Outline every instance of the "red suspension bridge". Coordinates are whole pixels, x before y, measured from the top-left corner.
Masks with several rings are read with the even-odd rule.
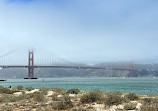
[[[119,67],[115,68],[111,67],[107,67],[91,66],[80,66],[72,64],[70,65],[35,65],[34,62],[34,51],[32,50],[31,49],[28,53],[28,65],[0,65],[0,68],[27,68],[28,70],[28,77],[23,79],[36,79],[38,78],[34,77],[34,69],[37,68],[68,68],[83,69],[99,69],[110,70],[114,70],[129,71],[129,73],[130,71],[129,76],[132,76],[133,66],[134,65],[130,63],[129,65],[128,63],[128,67],[123,67],[125,68]],[[1,56],[0,57],[1,58],[6,56],[12,53],[14,51],[11,51]],[[65,60],[61,58],[59,58],[62,60]],[[68,62],[67,60],[66,62]]]

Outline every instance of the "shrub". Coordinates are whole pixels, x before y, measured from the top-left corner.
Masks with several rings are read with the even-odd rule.
[[[43,102],[45,98],[44,93],[39,92],[35,92],[33,95],[33,99],[38,102]]]
[[[34,90],[34,88],[32,87],[27,87],[26,90],[29,91]]]
[[[3,106],[1,109],[1,111],[12,111],[13,110],[13,106]]]
[[[156,98],[145,98],[144,97],[143,102],[144,105],[148,105],[157,104],[158,103],[158,99]]]
[[[127,103],[126,105],[125,103],[124,109],[127,110],[132,110],[136,109],[136,103]]]
[[[70,89],[66,92],[68,93],[73,94],[77,94],[81,91],[78,89],[73,88],[75,89]]]
[[[52,109],[59,110],[65,110],[69,108],[72,108],[73,106],[72,101],[71,103],[70,97],[66,96],[62,96],[64,97],[61,97],[59,101],[55,104],[54,103],[52,107],[54,108]]]
[[[11,102],[15,102],[17,100],[15,96],[7,95],[4,96],[0,98],[0,102],[7,102],[5,103]]]
[[[40,91],[44,93],[46,95],[48,94],[46,93],[50,90],[47,88],[40,88]]]
[[[130,93],[127,95],[125,96],[130,100],[138,100],[139,98],[139,96],[134,93]]]
[[[16,92],[18,91],[16,90],[11,90],[7,88],[5,88],[2,86],[0,86],[0,93],[11,94],[15,93]]]
[[[66,90],[64,89],[56,88],[52,88],[52,91],[57,93],[58,94],[65,94],[66,92]]]
[[[158,98],[144,98],[142,103],[141,110],[142,111],[158,111]]]
[[[3,97],[0,97],[0,102],[5,102],[6,97],[5,96],[1,96]]]
[[[72,111],[88,111],[86,109],[82,108],[74,108],[76,109],[72,109]]]
[[[122,96],[123,94],[123,93],[119,91],[115,91],[111,93],[114,95]]]
[[[18,91],[19,90],[22,90],[24,88],[22,87],[24,86],[21,85],[17,86]]]
[[[119,92],[115,92],[107,94],[107,96],[104,101],[104,104],[109,106],[113,105],[117,105],[123,103],[123,102],[127,102],[129,100],[121,95],[123,94],[117,93]]]
[[[1,86],[0,85],[0,89],[3,89],[5,87]]]
[[[33,93],[26,94],[26,96],[29,100],[29,98],[33,98],[34,97],[34,93]]]
[[[51,96],[52,100],[55,101],[60,101],[60,98],[56,96],[58,96],[59,95],[55,94]]]
[[[6,103],[10,102],[14,102],[22,100],[27,98],[26,95],[22,94],[23,95],[15,96],[9,95],[5,95],[1,97],[0,98],[0,102],[6,102]]]
[[[23,100],[28,98],[27,97],[26,94],[21,94],[23,95],[20,95],[16,97],[18,101],[19,100]]]
[[[157,97],[158,95],[156,94],[149,94],[146,96],[151,97]]]
[[[145,105],[141,106],[141,111],[158,111],[158,106],[156,105],[157,106],[153,105]]]
[[[83,103],[87,103],[96,102],[102,100],[103,100],[103,93],[100,91],[92,91],[88,93],[83,95],[84,96],[82,96],[80,101]]]

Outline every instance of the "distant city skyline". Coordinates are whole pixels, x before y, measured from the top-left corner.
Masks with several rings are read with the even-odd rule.
[[[42,52],[55,53],[68,60],[75,62],[90,64],[94,64],[104,62],[132,61],[139,63],[158,63],[158,54],[157,50],[158,44],[158,1],[156,0],[99,0],[31,0],[1,0],[0,3],[0,56],[7,52],[11,50],[17,49],[17,54],[15,56],[15,60],[19,58],[16,56],[20,53],[21,56],[25,54],[26,55],[27,50],[32,48],[36,51],[42,53]]]

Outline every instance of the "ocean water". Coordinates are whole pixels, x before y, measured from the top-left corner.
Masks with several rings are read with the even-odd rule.
[[[99,78],[95,77],[97,78],[40,78],[36,80],[32,80],[16,79],[9,79],[6,81],[2,81],[0,82],[0,86],[8,87],[9,86],[15,87],[19,85],[21,85],[25,87],[31,87],[29,86],[36,88],[46,87],[47,88],[62,88],[67,89],[76,88],[84,90],[95,90],[93,89],[104,90],[110,92],[114,91],[131,92],[142,94],[158,94],[158,78]]]

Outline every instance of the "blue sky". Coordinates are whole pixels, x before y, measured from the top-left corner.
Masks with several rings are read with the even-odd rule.
[[[63,57],[73,62],[79,62],[91,64],[99,63],[100,62],[131,61],[143,63],[154,63],[158,62],[158,54],[157,50],[158,44],[158,0],[1,0],[0,3],[0,52],[3,53],[11,49],[26,49],[33,48],[37,50],[43,50],[49,52],[54,52]]]

